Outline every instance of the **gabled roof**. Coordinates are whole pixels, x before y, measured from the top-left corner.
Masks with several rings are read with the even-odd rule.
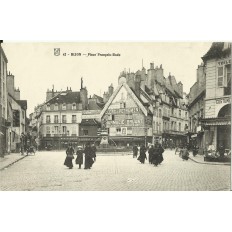
[[[103,98],[95,94],[94,94],[92,98],[98,98],[96,99],[100,102],[103,102]]]
[[[57,95],[51,99],[46,102],[46,104],[49,103],[49,104],[62,103],[67,103],[65,104],[72,103],[81,103],[80,94],[80,92],[68,92],[64,91],[66,92],[62,92]]]
[[[149,115],[147,110],[143,105],[141,102],[141,99],[138,99],[138,98],[128,85],[127,83],[122,83],[118,85],[118,86],[114,92],[111,96],[101,112],[100,116],[102,119],[102,117],[113,101],[122,87],[126,87],[125,88],[129,94],[130,94],[132,98],[136,103],[140,109],[141,109],[145,116]]]

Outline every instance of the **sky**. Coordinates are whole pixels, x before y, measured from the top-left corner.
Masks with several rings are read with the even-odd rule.
[[[28,100],[28,115],[33,111],[35,106],[45,102],[47,89],[51,90],[53,85],[56,91],[65,90],[69,87],[74,91],[79,91],[81,86],[81,77],[83,77],[83,85],[86,86],[89,95],[97,94],[102,95],[104,91],[107,91],[108,86],[112,83],[115,89],[118,84],[118,79],[120,72],[124,70],[134,72],[142,68],[142,64],[148,70],[152,61],[156,67],[162,64],[165,78],[170,73],[176,77],[177,82],[181,81],[185,92],[188,93],[191,86],[196,82],[196,70],[198,65],[202,63],[201,57],[208,51],[212,43],[202,42],[179,42],[171,43],[166,42],[126,43],[113,42],[103,43],[88,42],[90,43],[71,42],[65,43],[18,43],[8,42],[1,44],[8,59],[8,65],[7,69],[15,76],[15,87],[20,89],[21,93],[21,100]],[[60,48],[60,55],[55,57],[54,53],[54,48]],[[104,54],[111,54],[111,56],[102,56],[97,53]],[[119,54],[121,56],[113,56],[112,53]],[[76,53],[76,56],[71,56],[71,53]]]

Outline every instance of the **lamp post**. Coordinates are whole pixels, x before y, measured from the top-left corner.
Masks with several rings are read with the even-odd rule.
[[[146,146],[147,144],[147,129],[149,129],[145,127],[144,129],[145,135],[145,147],[148,147]]]

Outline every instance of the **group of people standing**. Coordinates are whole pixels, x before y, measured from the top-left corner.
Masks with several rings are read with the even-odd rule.
[[[147,149],[143,144],[140,148],[139,156],[137,160],[138,160],[143,164],[145,163],[145,159],[147,159],[147,157],[146,153],[148,150],[148,159],[149,163],[155,165],[153,166],[157,166],[162,163],[163,159],[163,154],[164,150],[160,143],[157,140],[154,145],[152,145]],[[133,158],[137,158],[138,152],[139,150],[137,146],[135,145],[133,148]]]
[[[90,143],[86,143],[84,150],[81,146],[78,146],[76,153],[77,156],[75,162],[78,166],[79,164],[79,169],[81,169],[81,165],[82,165],[84,160],[83,156],[85,157],[84,168],[85,169],[91,169],[91,168],[93,164],[96,160],[96,152],[97,150],[95,145],[93,144],[91,147]],[[75,151],[71,143],[70,143],[66,151],[66,156],[64,164],[66,166],[70,169],[74,168],[73,167],[73,162]]]

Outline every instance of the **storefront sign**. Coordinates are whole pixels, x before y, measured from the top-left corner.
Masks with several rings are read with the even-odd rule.
[[[231,103],[231,99],[227,97],[227,98],[216,99],[216,104],[230,103]]]
[[[229,64],[231,64],[231,60],[229,57],[229,59],[218,61],[218,66],[223,66]]]
[[[132,113],[136,113],[140,112],[140,109],[138,107],[134,107],[132,108],[118,109],[109,109],[105,112],[107,113],[114,114],[125,114]]]

